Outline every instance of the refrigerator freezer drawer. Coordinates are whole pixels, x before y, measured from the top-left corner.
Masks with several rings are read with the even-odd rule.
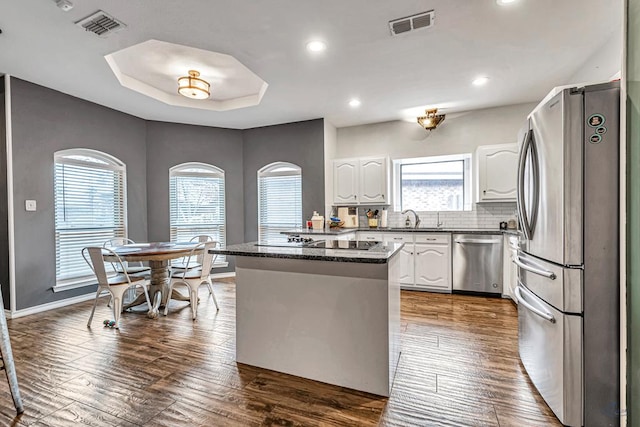
[[[566,315],[545,303],[519,284],[516,290],[516,297],[519,301],[518,307],[519,327],[519,351],[522,362],[531,380],[548,405],[563,424],[569,426],[582,426],[583,409],[582,346],[582,316]]]
[[[568,268],[556,265],[519,251],[514,261],[518,266],[518,277],[523,284],[536,295],[557,309],[566,313],[579,314],[583,313],[583,286],[582,282],[583,270],[576,268]]]

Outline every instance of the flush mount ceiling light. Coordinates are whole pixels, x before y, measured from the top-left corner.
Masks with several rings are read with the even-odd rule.
[[[356,108],[360,106],[361,105],[361,101],[358,99],[351,99],[349,102],[349,106],[353,108]]]
[[[436,128],[445,118],[445,114],[437,115],[437,109],[425,109],[426,116],[421,116],[417,118],[417,122],[426,130],[432,130]]]
[[[312,41],[308,43],[307,42],[306,48],[311,52],[321,52],[325,50],[326,48],[326,43],[325,43],[321,41]]]
[[[485,76],[480,76],[482,77],[478,77],[472,81],[472,84],[475,86],[482,86],[488,83],[489,79],[489,78]]]
[[[517,2],[517,0],[496,0],[496,3],[501,6],[509,5]]]
[[[188,98],[201,100],[209,98],[210,94],[210,84],[206,81],[199,78],[200,74],[197,70],[188,70],[188,76],[179,77],[178,82],[178,92],[182,95]]]

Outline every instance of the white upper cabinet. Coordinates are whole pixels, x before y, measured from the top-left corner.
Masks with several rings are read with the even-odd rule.
[[[358,203],[358,193],[359,165],[357,160],[344,160],[342,161],[334,161],[334,203],[339,204],[354,204]]]
[[[385,158],[379,158],[375,159],[362,159],[359,161],[360,169],[360,184],[359,191],[360,197],[359,199],[360,203],[366,203],[387,204],[388,195],[388,179],[387,166],[388,160]]]
[[[348,159],[334,160],[333,164],[334,182],[334,203],[338,205],[352,205],[371,204],[384,205],[389,204],[389,190],[390,186],[389,165],[389,158],[364,158],[362,159]]]
[[[480,146],[476,151],[478,171],[478,202],[516,201],[517,170],[518,152],[518,144],[513,144],[507,144]]]

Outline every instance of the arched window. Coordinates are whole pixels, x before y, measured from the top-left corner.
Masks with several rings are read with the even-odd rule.
[[[81,255],[82,248],[88,246],[102,246],[105,241],[113,238],[126,237],[126,169],[124,163],[114,157],[98,151],[86,149],[71,149],[55,152],[54,157],[55,168],[54,183],[56,267],[56,286],[62,286],[93,279],[93,274]]]
[[[170,235],[171,241],[188,241],[196,235],[210,235],[218,242],[221,247],[225,247],[226,239],[225,190],[225,175],[223,170],[211,165],[195,162],[179,164],[170,169]]]
[[[258,171],[258,232],[260,240],[283,238],[279,232],[294,228],[302,227],[302,181],[301,168],[294,164],[283,162],[278,162],[267,165]]]

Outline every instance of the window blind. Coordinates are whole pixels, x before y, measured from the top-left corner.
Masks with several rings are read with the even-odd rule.
[[[302,178],[299,167],[273,167],[269,169],[259,173],[258,182],[259,213],[258,224],[259,240],[275,240],[284,238],[280,232],[295,228],[302,227]]]
[[[209,235],[219,243],[220,247],[226,246],[225,186],[224,171],[209,165],[190,163],[173,168],[170,173],[170,235],[171,241],[188,241],[198,235]],[[224,257],[218,256],[216,261],[223,261]]]
[[[93,279],[93,273],[82,257],[81,250],[87,246],[102,246],[107,239],[126,236],[125,170],[123,166],[104,160],[89,150],[74,150],[70,153],[56,155],[55,162],[54,188],[56,263],[56,286]]]

